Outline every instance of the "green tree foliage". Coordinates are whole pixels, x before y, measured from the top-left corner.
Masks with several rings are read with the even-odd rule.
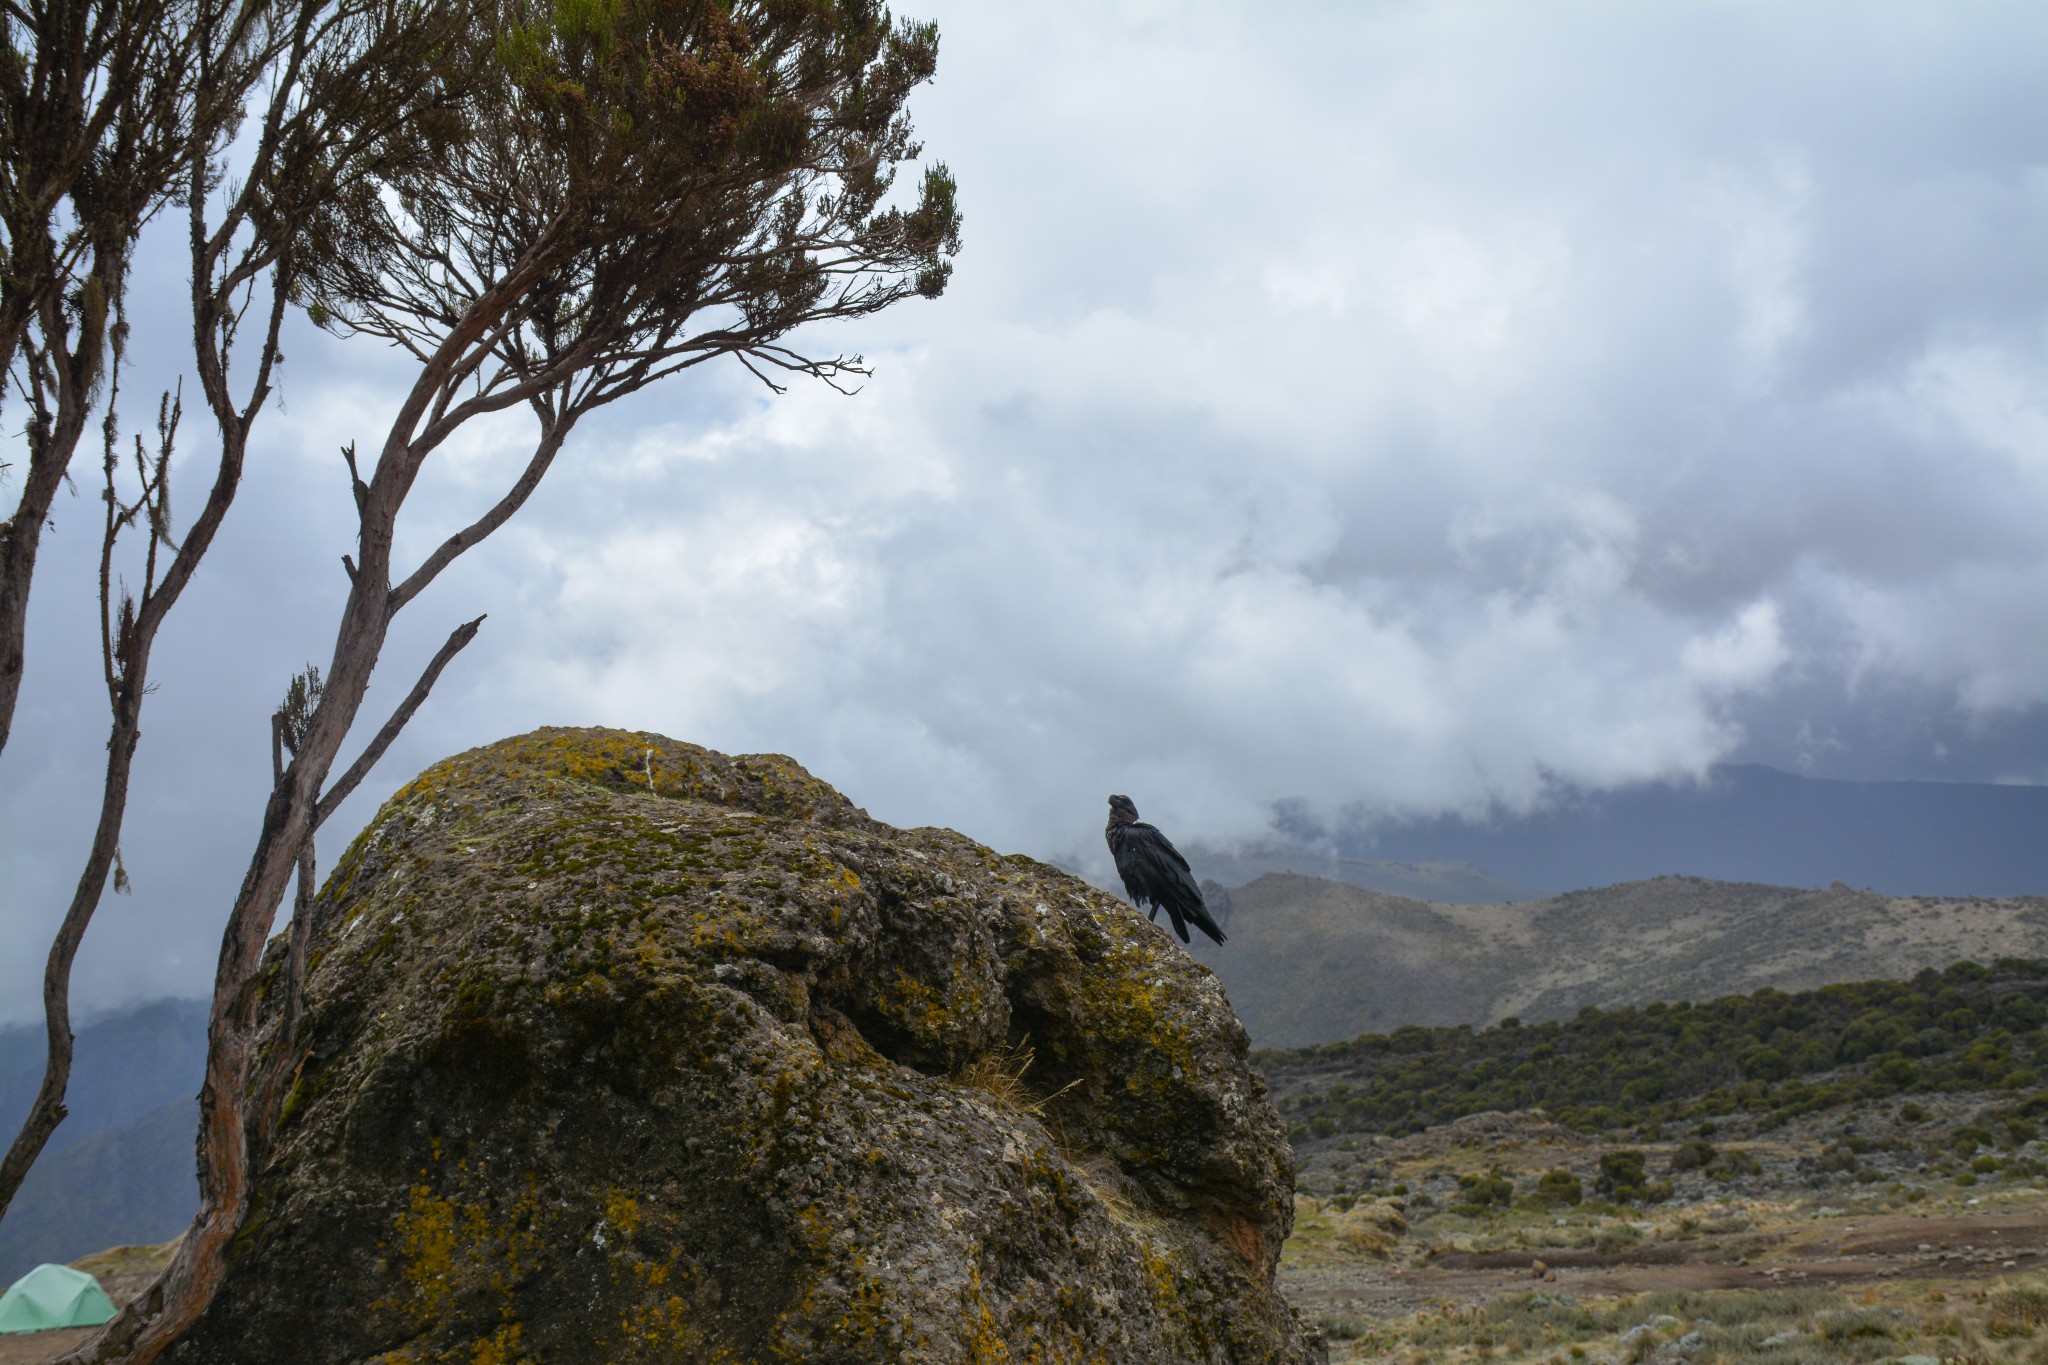
[[[1845,1102],[1885,1098],[1908,1091],[2027,1090],[2039,1083],[2048,1048],[2040,1021],[2048,1017],[2048,962],[2001,960],[1990,968],[1968,962],[1909,980],[1850,983],[1794,994],[1771,989],[1695,1004],[1658,1004],[1608,1011],[1588,1007],[1573,1020],[1484,1029],[1408,1027],[1314,1048],[1261,1053],[1259,1059],[1300,1137],[1351,1132],[1402,1134],[1486,1110],[1544,1109],[1571,1126],[1592,1131],[1748,1114],[1769,1122]]]
[[[247,871],[227,912],[201,1100],[200,1214],[155,1290],[133,1299],[80,1360],[148,1362],[197,1317],[221,1280],[271,1125],[304,1041],[294,1032],[312,917],[297,919],[278,998],[254,987],[287,886],[314,882],[313,837],[383,755],[484,619],[460,624],[351,764],[340,766],[394,620],[454,562],[497,532],[531,497],[587,414],[699,364],[730,356],[775,388],[779,374],[834,380],[868,373],[858,356],[798,349],[804,324],[851,320],[944,289],[961,235],[952,177],[929,164],[906,194],[890,196],[895,175],[918,157],[905,100],[936,71],[937,27],[893,18],[877,0],[495,0],[366,2],[360,38],[338,43],[336,73],[380,51],[387,28],[436,30],[432,41],[397,44],[411,66],[372,59],[355,79],[313,81],[305,105],[273,95],[265,126],[284,136],[358,88],[398,87],[370,110],[403,109],[376,137],[319,144],[323,157],[277,162],[238,230],[206,235],[193,217],[194,248],[251,238],[267,252],[239,276],[201,260],[194,279],[250,280],[275,263],[268,332],[234,341],[244,306],[195,327],[200,373],[224,434],[244,442],[261,401],[239,410],[227,403],[229,371],[241,367],[259,398],[270,390],[284,302],[301,304],[319,326],[387,341],[415,360],[414,376],[361,465],[353,439],[340,452],[359,521],[333,653],[277,712],[272,785]],[[471,521],[414,560],[405,507],[429,461],[469,422],[523,408],[532,447]],[[342,0],[304,0],[298,36],[332,31]],[[282,998],[273,1031],[257,1015],[258,999]]]

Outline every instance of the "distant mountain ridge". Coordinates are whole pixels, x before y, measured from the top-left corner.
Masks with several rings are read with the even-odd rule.
[[[2048,898],[1897,898],[1837,885],[1821,890],[1667,876],[1510,905],[1451,905],[1391,896],[1324,879],[1277,872],[1234,890],[1215,889],[1231,940],[1221,949],[1199,944],[1196,954],[1216,970],[1257,1046],[1307,1046],[1410,1025],[1483,1025],[1511,1015],[1530,1021],[1569,1018],[1582,1008],[1710,998],[1770,986],[1789,991],[1875,978],[1901,979],[1960,960],[2048,957]]]
[[[196,1093],[203,1077],[208,1003],[195,1000],[162,1000],[111,1015],[77,1031],[73,1070],[66,1098],[70,1113],[25,1179],[0,1226],[0,1284],[8,1283],[41,1261],[65,1262],[114,1244],[161,1242],[183,1230],[198,1202],[194,1142],[197,1126]],[[45,1034],[38,1025],[0,1030],[0,1142],[11,1141],[42,1080]]]
[[[166,999],[135,1006],[76,1028],[73,1073],[65,1097],[69,1115],[52,1140],[66,1146],[90,1132],[128,1125],[170,1100],[195,1095],[204,1073],[207,1001]],[[45,1035],[41,1023],[0,1029],[0,1122],[10,1136],[28,1111],[41,1081],[45,1062]]]
[[[2011,896],[2048,894],[2048,787],[1974,783],[1856,782],[1808,778],[1757,765],[1722,765],[1700,785],[1653,784],[1569,797],[1546,811],[1476,823],[1448,816],[1403,825],[1312,831],[1344,858],[1467,864],[1506,881],[1546,891],[1607,885],[1675,873],[1786,886],[1825,886],[1837,880],[1892,895]]]
[[[1407,862],[1347,857],[1332,851],[1315,851],[1268,844],[1226,851],[1191,845],[1186,852],[1196,876],[1230,887],[1243,886],[1268,873],[1293,873],[1356,885],[1369,890],[1426,901],[1457,904],[1484,904],[1537,898],[1543,893],[1500,879],[1479,868],[1459,863]]]

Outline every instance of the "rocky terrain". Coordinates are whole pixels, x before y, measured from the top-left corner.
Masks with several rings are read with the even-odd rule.
[[[1508,1016],[1535,1021],[1570,1018],[1584,1007],[1701,999],[1771,987],[1788,991],[1872,978],[1902,979],[1955,961],[2048,956],[2048,897],[1984,898],[1890,897],[1837,885],[1819,891],[1669,876],[1506,905],[1428,903],[1294,873],[1273,873],[1228,892],[1227,946],[1196,945],[1196,954],[1217,970],[1257,1046],[1306,1046],[1409,1025],[1482,1025]]]
[[[1331,1334],[1334,1360],[1407,1365],[1488,1360],[1516,1365],[1678,1365],[1827,1365],[1832,1362],[1974,1365],[2048,1360],[2048,1145],[2010,1122],[2010,1094],[1905,1096],[1890,1104],[1835,1107],[1763,1133],[1674,1134],[1649,1142],[1572,1131],[1539,1112],[1478,1114],[1398,1139],[1358,1137],[1303,1143],[1304,1191],[1280,1273],[1284,1291]],[[1654,1188],[1633,1199],[1615,1192],[1611,1172],[1634,1164]]]
[[[1220,972],[1231,1000],[1261,1047],[1348,1040],[1363,1032],[1429,1024],[1478,1024],[1513,1015],[1534,1023],[1645,1000],[1703,999],[1767,985],[1789,990],[1871,974],[1903,977],[1965,957],[1982,962],[2048,952],[2043,899],[1900,899],[1835,888],[1817,891],[1671,877],[1511,905],[1469,905],[1380,895],[1324,878],[1284,874],[1232,889],[1210,882],[1211,903],[1232,937],[1221,951],[1201,940],[1190,949]],[[83,1029],[73,1087],[80,1101],[0,1228],[0,1275],[116,1242],[159,1239],[181,1228],[193,1205],[189,1121],[154,1111],[175,1098],[188,1116],[204,1050],[203,1002],[149,1005]],[[40,1031],[0,1032],[0,1107],[24,1108],[40,1074]],[[1380,863],[1439,879],[1462,875],[1457,869]],[[1349,877],[1357,868],[1346,862],[1330,870]]]
[[[877,823],[783,757],[725,757],[644,733],[544,730],[446,760],[395,794],[335,868],[318,903],[303,1060],[220,1297],[167,1360],[353,1362],[910,1361],[1308,1362],[1323,1349],[1275,1290],[1274,1271],[1293,1219],[1292,1155],[1216,978],[1126,906],[1041,863],[999,856],[947,830],[900,831]]]
[[[1812,1113],[1771,1129],[1672,1133],[1660,1138],[1578,1132],[1537,1111],[1481,1113],[1395,1139],[1363,1135],[1305,1140],[1293,1231],[1281,1252],[1278,1286],[1329,1338],[1333,1361],[1387,1365],[1835,1365],[2016,1365],[2048,1359],[2048,1146],[2007,1117],[2027,1102],[2003,1091],[1912,1095]],[[117,1301],[135,1292],[170,1249],[122,1248],[78,1263],[100,1275]],[[47,1365],[89,1333],[78,1329],[0,1339],[0,1365]],[[1616,1199],[1601,1191],[1602,1177],[1630,1152],[1639,1156],[1652,1198]]]

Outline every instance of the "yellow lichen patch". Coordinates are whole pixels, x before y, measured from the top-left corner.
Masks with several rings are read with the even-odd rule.
[[[882,1287],[871,1280],[865,1280],[848,1297],[848,1302],[837,1323],[840,1341],[843,1346],[870,1346],[882,1338],[890,1316],[887,1307],[887,1296]]]
[[[1170,1256],[1160,1248],[1159,1244],[1148,1238],[1138,1242],[1136,1248],[1143,1272],[1157,1305],[1163,1308],[1171,1308],[1179,1299],[1179,1271]]]
[[[619,1232],[622,1237],[630,1238],[637,1232],[641,1219],[639,1204],[621,1188],[614,1186],[606,1191],[604,1220]]]
[[[965,1341],[970,1365],[999,1365],[1010,1360],[1009,1349],[984,1293],[978,1266],[970,1272],[970,1280],[964,1294],[967,1326]]]
[[[490,1338],[474,1342],[468,1354],[466,1365],[524,1365],[528,1358],[524,1355],[521,1344],[522,1329],[519,1323],[508,1323],[497,1330]]]
[[[437,1192],[423,1181],[410,1187],[408,1208],[393,1220],[398,1239],[394,1248],[399,1276],[409,1292],[400,1304],[382,1300],[373,1306],[381,1310],[397,1308],[422,1329],[442,1319],[459,1288],[486,1286],[498,1297],[500,1314],[508,1323],[514,1318],[514,1290],[539,1260],[550,1215],[540,1199],[536,1183],[530,1176],[520,1194],[495,1217],[487,1203],[467,1203]]]
[[[905,1027],[915,1036],[925,1039],[934,1036],[950,1021],[951,1012],[943,995],[928,982],[899,967],[878,991],[878,1002],[889,1017]]]
[[[707,800],[730,806],[756,806],[776,815],[805,813],[815,808],[844,805],[843,798],[784,755],[753,755],[732,759],[655,734],[596,728],[580,729],[548,727],[458,755],[428,769],[399,792],[394,801],[478,787],[489,781],[527,785],[552,780],[591,785],[622,794],[639,793],[656,798]]]
[[[634,1304],[620,1319],[621,1344],[626,1350],[626,1360],[644,1355],[662,1360],[679,1359],[718,1365],[739,1360],[729,1346],[712,1343],[704,1325],[696,1321],[686,1298],[680,1293],[672,1293],[664,1299]],[[678,1278],[685,1285],[694,1275],[694,1271],[686,1268]],[[657,1267],[662,1273],[649,1281],[658,1284],[665,1278],[668,1267]]]
[[[420,1319],[430,1320],[438,1316],[455,1289],[456,1251],[460,1241],[461,1212],[453,1200],[437,1197],[427,1185],[417,1183],[411,1188],[409,1209],[395,1220],[399,1236],[400,1272],[413,1294],[415,1311]]]
[[[898,966],[879,984],[875,1000],[883,1015],[923,1047],[940,1052],[953,1052],[964,1046],[974,1046],[992,1003],[983,995],[983,981],[993,981],[994,972],[985,970],[973,943],[942,981],[935,982]]]

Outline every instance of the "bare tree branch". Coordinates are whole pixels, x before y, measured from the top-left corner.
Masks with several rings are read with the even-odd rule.
[[[446,665],[473,640],[486,617],[481,615],[454,630],[429,663],[412,689],[356,761],[318,800],[312,823],[317,830],[356,788],[387,750],[423,703]]]

